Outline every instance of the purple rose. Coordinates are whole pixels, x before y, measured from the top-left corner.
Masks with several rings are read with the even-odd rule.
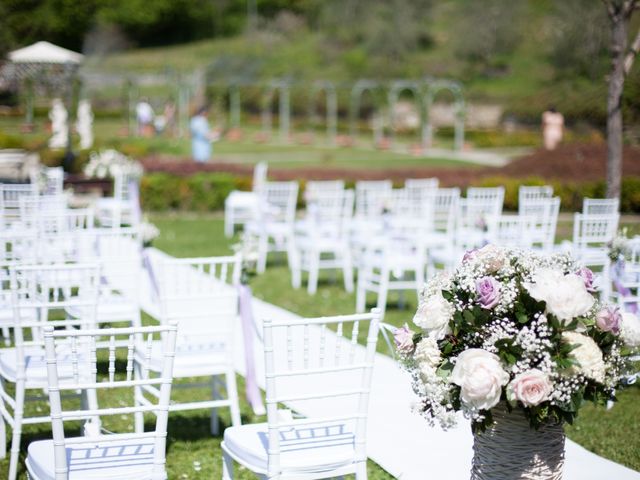
[[[496,279],[490,276],[486,276],[476,282],[476,292],[478,296],[478,300],[481,306],[486,309],[490,309],[496,306],[499,302],[501,285]]]
[[[465,263],[471,260],[475,257],[478,250],[479,249],[475,248],[465,252],[462,262]]]
[[[407,323],[403,327],[397,328],[394,332],[394,339],[397,351],[401,354],[406,355],[412,353],[415,347],[413,341],[413,332],[409,329]]]
[[[620,326],[622,322],[622,317],[620,313],[619,308],[615,307],[605,307],[597,314],[596,319],[596,324],[601,331],[614,333],[614,335],[618,335],[620,331]]]
[[[595,286],[595,278],[593,273],[590,269],[586,267],[582,267],[575,273],[583,279],[586,288],[589,292],[593,293],[597,291],[597,289]]]

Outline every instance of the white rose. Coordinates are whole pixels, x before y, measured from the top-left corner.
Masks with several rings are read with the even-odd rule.
[[[577,345],[575,349],[570,352],[569,356],[579,364],[573,368],[587,377],[600,383],[604,381],[605,370],[605,366],[602,352],[594,340],[587,336],[576,332],[564,332],[562,335],[563,340],[568,344]]]
[[[450,333],[449,323],[453,316],[454,308],[442,295],[440,291],[421,302],[413,319],[414,324],[426,331],[428,335],[433,337],[437,340],[443,339],[446,335]]]
[[[431,337],[423,337],[421,341],[415,347],[414,357],[420,368],[427,367],[433,368],[437,367],[441,359],[441,353],[435,339]]]
[[[502,268],[507,264],[508,259],[506,251],[504,249],[492,244],[488,244],[478,250],[473,256],[473,261],[480,261],[486,265],[488,272],[492,273],[496,272]]]
[[[561,271],[549,269],[542,269],[535,274],[533,283],[526,284],[525,287],[533,298],[546,303],[547,311],[555,316],[563,323],[568,323],[575,318],[587,314],[595,302],[594,297],[587,291],[583,279],[575,274],[564,275]]]
[[[640,347],[640,319],[636,314],[629,312],[622,312],[621,315],[622,318],[620,334],[621,338],[625,344],[631,347]]]
[[[509,374],[503,370],[498,356],[482,349],[473,348],[463,352],[458,356],[449,381],[461,387],[461,400],[465,405],[482,410],[490,409],[499,402],[503,386],[509,382]]]
[[[536,406],[548,399],[553,387],[548,376],[540,370],[533,369],[519,374],[511,381],[507,387],[507,396],[510,401],[520,401],[526,407]]]

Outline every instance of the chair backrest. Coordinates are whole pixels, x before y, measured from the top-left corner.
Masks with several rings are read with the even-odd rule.
[[[392,180],[383,180],[381,181],[357,181],[355,187],[355,213],[357,217],[372,218],[376,218],[380,216],[385,208],[385,204],[389,199],[393,187]]]
[[[63,327],[97,328],[97,308],[100,280],[99,265],[86,263],[80,264],[37,265],[18,265],[9,267],[11,299],[14,324],[14,338],[19,369],[24,369],[24,349],[28,347],[42,345],[42,329],[47,325]],[[68,314],[73,311],[73,316]]]
[[[487,216],[496,216],[502,214],[505,190],[504,187],[489,187],[485,188],[473,187],[468,187],[466,196],[467,204],[472,210],[481,212]]]
[[[604,215],[615,214],[619,212],[619,198],[604,198],[600,199],[592,198],[583,198],[583,209],[582,213],[586,215]]]
[[[295,219],[296,206],[299,186],[297,182],[293,181],[286,181],[284,182],[265,182],[260,192],[260,220],[270,222],[293,223]]]
[[[27,183],[25,184],[0,184],[1,193],[0,198],[0,206],[3,211],[3,218],[5,225],[8,225],[16,222],[20,220],[20,199],[23,197],[34,197],[38,195],[37,185],[33,183]]]
[[[130,201],[130,188],[132,182],[139,182],[139,175],[133,172],[123,171],[118,169],[113,173],[114,187],[114,198],[119,201],[126,202]]]
[[[130,328],[116,328],[93,330],[55,330],[50,326],[45,327],[44,338],[53,436],[56,479],[68,479],[70,464],[78,457],[68,458],[67,445],[73,445],[76,451],[86,448],[86,456],[90,457],[97,443],[113,441],[114,435],[95,432],[86,436],[68,438],[65,434],[65,422],[84,420],[92,420],[97,417],[129,414],[138,412],[155,414],[156,418],[154,431],[121,434],[120,438],[126,438],[131,450],[136,450],[136,440],[147,446],[153,440],[153,464],[148,478],[158,480],[166,478],[165,465],[166,435],[175,350],[177,325],[171,324],[159,326]],[[97,395],[111,393],[111,398],[116,394],[119,401],[118,405],[111,404],[91,409],[78,409],[74,404],[60,401],[63,393],[89,389]],[[162,335],[162,369],[159,376],[148,375],[153,335]],[[145,371],[144,380],[133,379],[135,342],[141,337],[146,338],[147,354],[141,368]],[[160,391],[156,401],[148,400],[143,406],[134,401],[134,386],[156,387]],[[107,455],[103,462],[115,469],[125,467],[130,460],[126,455]],[[98,376],[98,358],[108,359],[107,374]],[[127,357],[125,362],[116,361],[119,350]]]
[[[518,200],[519,212],[523,213],[521,210],[523,206],[525,206],[531,201],[536,201],[542,199],[551,198],[553,195],[553,187],[549,185],[539,186],[534,186],[520,185],[518,195]]]
[[[619,214],[595,215],[588,215],[581,213],[574,213],[573,243],[575,249],[592,248],[599,248],[603,249],[607,248],[607,244],[613,240],[617,231],[619,220]]]
[[[67,209],[67,199],[65,195],[61,194],[52,194],[54,195],[22,196],[19,200],[20,219],[29,219],[43,214],[64,213]]]
[[[86,230],[82,235],[80,253],[79,257],[81,261],[89,261],[99,263],[101,267],[103,289],[107,288],[135,302],[139,302],[140,279],[142,260],[142,243],[139,229],[131,226],[126,228],[98,228]]]
[[[501,215],[497,220],[491,241],[498,246],[527,249],[531,247],[533,238],[532,235],[535,219],[532,217],[509,215]]]
[[[458,209],[461,193],[459,188],[439,188],[434,192],[433,205],[433,217],[434,221],[433,226],[436,231],[452,233],[455,227],[455,219]]]
[[[261,161],[256,164],[254,168],[253,175],[252,188],[254,192],[258,192],[267,180],[268,166],[267,162]]]
[[[264,321],[264,339],[268,433],[268,467],[270,475],[279,472],[281,458],[292,448],[301,449],[299,442],[290,442],[291,438],[288,434],[295,426],[300,436],[314,437],[315,444],[320,446],[330,433],[344,435],[345,443],[354,443],[354,461],[364,461],[366,457],[365,445],[367,412],[372,370],[381,313],[375,309],[372,313],[308,319]],[[298,406],[313,404],[322,406],[327,415],[309,417],[302,419],[281,419],[278,413],[278,404],[296,402],[298,410],[304,412],[304,408]],[[367,331],[365,348],[358,345],[360,330]],[[343,432],[345,424],[353,426],[352,435]],[[329,331],[335,329],[335,335]]]
[[[331,195],[342,192],[345,187],[344,180],[330,180],[328,181],[308,181],[305,186],[304,196],[307,203],[312,202],[324,195]]]
[[[406,189],[411,190],[418,190],[427,189],[431,190],[439,187],[439,179],[434,177],[432,178],[408,179],[406,179],[404,185]]]
[[[219,257],[167,259],[159,262],[157,266],[157,276],[161,315],[160,322],[165,323],[178,320],[180,328],[178,346],[179,350],[199,348],[203,345],[214,346],[220,350],[232,347],[234,330],[238,316],[238,295],[237,288],[241,272],[241,255]]]
[[[533,245],[540,245],[543,250],[551,250],[554,245],[561,200],[559,196],[550,198],[540,198],[536,200],[529,200],[519,208],[519,215],[527,217],[532,217],[534,221],[532,233]]]

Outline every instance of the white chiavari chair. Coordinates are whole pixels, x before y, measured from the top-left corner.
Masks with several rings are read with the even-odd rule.
[[[246,225],[247,231],[258,240],[258,254],[257,269],[258,273],[263,273],[266,268],[268,253],[273,252],[286,252],[290,268],[295,255],[293,247],[296,208],[298,192],[298,183],[293,181],[288,182],[265,182],[260,190],[258,211],[255,219]]]
[[[412,217],[398,217],[391,220],[383,236],[369,240],[364,251],[361,262],[358,268],[358,276],[356,298],[356,311],[364,312],[366,308],[366,297],[368,292],[374,293],[377,297],[376,306],[383,314],[386,310],[388,295],[390,291],[414,291],[418,297],[424,285],[427,259],[426,254],[427,250],[424,239],[428,233],[423,225]]]
[[[296,258],[292,265],[292,283],[295,289],[300,286],[302,272],[308,272],[308,294],[315,294],[317,290],[318,279],[320,270],[329,270],[342,269],[346,292],[353,292],[353,268],[349,240],[349,229],[352,216],[354,196],[352,190],[324,189],[318,189],[308,201],[306,217],[296,225],[295,247]]]
[[[533,234],[535,223],[535,218],[522,215],[502,215],[497,219],[494,235],[492,239],[492,243],[499,246],[524,249],[530,249],[532,245]]]
[[[224,229],[226,237],[231,237],[235,230],[236,225],[243,226],[248,222],[255,218],[259,197],[259,191],[267,180],[268,163],[264,162],[259,162],[254,166],[253,176],[252,191],[248,192],[235,190],[230,193],[225,200],[225,216]]]
[[[34,197],[38,195],[37,185],[32,183],[28,183],[26,184],[0,184],[1,193],[0,198],[3,216],[2,223],[5,228],[9,228],[19,223],[21,219],[20,212],[20,199],[24,197]]]
[[[303,318],[284,321],[264,321],[267,423],[246,425],[227,428],[224,433],[223,450],[223,480],[233,479],[233,465],[234,461],[263,478],[286,480],[297,480],[340,477],[352,473],[359,480],[366,479],[366,436],[368,401],[381,312],[375,311],[371,313],[310,319]],[[281,403],[287,406],[294,404],[296,409],[303,413],[307,410],[316,412],[302,419],[277,409]],[[360,329],[367,332],[366,348],[357,344]],[[328,334],[330,328],[336,330],[337,335]],[[344,336],[351,327],[351,335]]]
[[[610,266],[611,262],[608,255],[609,249],[608,244],[615,238],[619,222],[619,213],[599,215],[576,213],[574,217],[572,251],[574,258],[584,266],[598,270],[602,281],[601,298],[605,299],[609,298],[610,290]]]
[[[96,217],[101,227],[112,228],[118,228],[124,225],[135,225],[140,219],[136,218],[136,211],[140,207],[133,203],[138,200],[134,197],[135,193],[132,191],[132,187],[138,188],[140,179],[137,174],[128,172],[117,171],[114,173],[113,184],[114,184],[113,197],[107,197],[99,198],[95,204]]]
[[[618,198],[583,198],[583,208],[582,213],[586,215],[611,215],[619,213],[619,204],[620,202]]]
[[[391,180],[383,180],[379,181],[357,181],[355,187],[355,215],[357,220],[371,220],[378,221],[384,210],[387,202],[389,201],[393,185]]]
[[[456,217],[459,209],[460,195],[460,190],[457,188],[438,188],[433,196],[433,224],[431,232],[427,233],[424,240],[427,251],[427,271],[428,277],[435,273],[437,265],[441,265],[446,269],[451,269],[457,260],[456,235]]]
[[[524,213],[523,208],[526,208],[530,202],[537,203],[539,200],[551,198],[553,195],[553,187],[549,185],[539,186],[534,186],[520,185],[518,193],[518,206],[520,215]]]
[[[180,411],[209,409],[211,414],[211,432],[217,434],[219,427],[217,408],[230,408],[232,425],[241,425],[240,414],[234,364],[234,331],[239,321],[237,285],[240,279],[241,259],[239,255],[230,257],[193,258],[164,260],[154,265],[159,290],[160,322],[164,324],[176,321],[179,326],[174,373],[174,378],[185,380],[175,384],[174,389],[201,389],[204,385],[193,381],[194,377],[206,377],[210,380],[206,385],[211,391],[211,397],[199,400],[192,397],[187,401],[173,400],[169,411]],[[161,346],[157,341],[151,350],[136,348],[136,378],[145,378],[140,366],[148,362],[151,372],[160,373],[162,366]],[[157,397],[160,393],[156,389],[140,385],[136,389],[136,401],[141,405],[148,405],[150,397]],[[144,428],[142,415],[136,415],[136,432]],[[226,398],[222,397],[223,389],[226,393]]]
[[[321,195],[326,194],[328,195],[342,192],[345,188],[345,184],[343,180],[338,180],[316,181],[311,180],[305,183],[304,195],[306,203],[312,203]]]
[[[62,167],[50,167],[40,166],[39,168],[35,168],[30,171],[30,179],[32,184],[36,184],[39,192],[42,195],[60,195],[63,193],[64,171]]]
[[[167,476],[165,465],[168,413],[171,389],[177,326],[173,324],[162,326],[90,330],[60,331],[47,326],[44,332],[49,398],[51,409],[52,439],[35,441],[29,445],[26,465],[30,480],[111,480],[116,479],[165,480]],[[80,420],[103,416],[127,415],[132,413],[149,413],[155,415],[155,429],[146,432],[126,433],[103,432],[100,428],[85,428],[85,436],[70,437],[65,430],[67,423],[76,424]],[[134,343],[140,339],[147,344],[152,343],[153,335],[162,335],[162,370],[158,376],[141,381],[133,378]],[[101,393],[117,392],[120,404],[84,409],[62,401],[62,393],[87,389]],[[125,392],[140,383],[157,388],[160,392],[157,402],[143,406],[131,403],[132,396]],[[99,377],[97,363],[100,357],[108,358],[107,374]],[[60,352],[67,352],[69,362],[60,362]],[[126,361],[121,365],[117,360],[118,356],[126,356]],[[117,343],[124,345],[118,349]]]
[[[636,313],[640,313],[640,237],[637,236],[629,240],[628,245],[629,252],[626,257],[614,263],[610,268],[617,270],[614,277],[612,277],[614,289],[612,293],[612,297],[619,306],[622,311],[631,311]]]
[[[10,268],[10,279],[11,299],[14,316],[13,334],[15,346],[0,350],[0,409],[2,420],[0,424],[0,457],[6,453],[5,436],[5,421],[12,429],[12,437],[8,480],[15,480],[17,473],[22,425],[50,422],[49,414],[25,409],[26,401],[40,399],[37,394],[47,389],[47,375],[43,339],[43,328],[48,325],[66,329],[83,328],[96,328],[96,314],[99,279],[99,266],[87,264],[66,264],[62,265],[44,265],[16,266]],[[82,392],[85,405],[96,407],[95,391],[89,389]],[[65,308],[76,308],[81,312],[80,318],[70,319],[64,315]],[[69,365],[68,352],[60,352],[60,361]],[[29,391],[37,395],[26,395]],[[71,371],[67,367],[66,376]]]
[[[530,200],[520,206],[519,210],[519,214],[526,217],[532,217],[534,220],[533,230],[531,232],[531,247],[548,252],[554,250],[555,239],[561,201],[560,197],[553,197],[551,198],[540,198],[536,200]]]

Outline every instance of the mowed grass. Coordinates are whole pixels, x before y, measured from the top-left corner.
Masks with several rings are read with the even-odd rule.
[[[619,393],[617,406],[610,410],[588,404],[580,413],[575,425],[565,427],[569,437],[592,452],[640,471],[640,387],[635,385]],[[322,274],[318,292],[315,296],[308,295],[305,289],[295,290],[291,288],[289,271],[283,258],[273,258],[265,274],[252,278],[251,286],[256,296],[304,316],[331,315],[355,312],[355,295],[345,293],[341,275]],[[232,252],[230,245],[237,241],[237,237],[228,241],[223,235],[223,223],[219,215],[206,216],[173,214],[163,214],[150,217],[162,231],[154,246],[177,256],[224,255]],[[411,322],[417,303],[416,296],[408,291],[402,299],[397,293],[391,295],[384,321],[394,325],[400,325]],[[564,238],[570,237],[571,227],[570,222],[565,219],[559,226],[559,237]],[[381,338],[378,343],[378,350],[388,355],[388,348]],[[637,223],[629,224],[631,232],[637,231]],[[372,306],[375,299],[370,297],[369,301]]]

